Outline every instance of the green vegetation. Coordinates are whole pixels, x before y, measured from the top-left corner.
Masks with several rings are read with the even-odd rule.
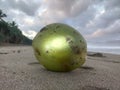
[[[3,10],[0,10],[0,44],[5,43],[20,44],[31,45],[32,41],[33,40],[31,40],[22,34],[21,30],[20,30],[14,21],[10,22],[6,22],[6,21],[2,19],[5,17],[6,17],[8,16],[1,11]]]

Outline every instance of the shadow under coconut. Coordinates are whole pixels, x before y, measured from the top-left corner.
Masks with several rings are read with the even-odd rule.
[[[37,65],[41,63],[38,62],[32,62],[28,63],[28,65]]]
[[[95,68],[88,66],[83,66],[79,67],[79,68],[87,70],[93,70]],[[32,63],[28,63],[28,65],[39,65],[41,63],[37,62],[30,62]]]

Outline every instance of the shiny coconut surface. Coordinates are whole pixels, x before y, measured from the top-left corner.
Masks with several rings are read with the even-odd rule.
[[[85,40],[81,34],[73,28],[65,24],[57,23],[52,23],[54,24],[50,24],[41,29],[40,31],[33,40],[33,41],[32,45],[35,53],[35,55],[37,59],[40,63],[41,64],[47,69],[53,71],[70,71],[75,69],[79,67],[84,64],[86,56],[87,49],[87,45]]]

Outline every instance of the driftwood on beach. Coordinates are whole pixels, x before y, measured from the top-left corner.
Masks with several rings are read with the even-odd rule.
[[[93,54],[89,53],[88,52],[87,56],[99,57],[106,57],[101,53],[91,53]]]

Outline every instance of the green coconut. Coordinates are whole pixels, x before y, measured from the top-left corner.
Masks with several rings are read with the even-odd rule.
[[[33,40],[32,44],[35,54],[35,55],[37,59],[40,63],[42,65],[47,69],[51,71],[57,71],[61,72],[74,70],[74,69],[78,68],[85,63],[86,58],[87,46],[86,42],[82,35],[76,30],[70,26],[65,24],[57,23],[52,23],[54,24],[50,24],[42,28],[38,33]]]

